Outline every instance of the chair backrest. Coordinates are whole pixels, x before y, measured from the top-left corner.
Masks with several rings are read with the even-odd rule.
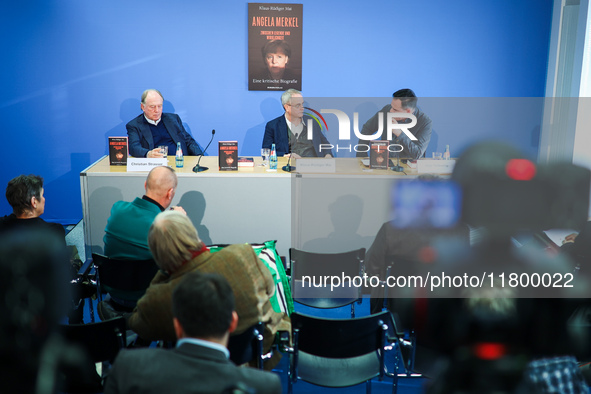
[[[93,261],[96,268],[99,287],[102,292],[116,293],[120,294],[113,294],[120,298],[129,298],[124,294],[134,292],[137,294],[132,298],[138,299],[148,287],[151,281],[159,269],[153,259],[147,260],[123,260],[110,258],[96,253],[92,253]]]
[[[360,298],[361,287],[355,285],[355,281],[359,280],[365,253],[365,248],[341,253],[314,253],[290,248],[290,255],[292,274],[292,294],[295,301],[305,305],[317,308],[335,308],[352,304]],[[325,278],[334,278],[326,283]]]
[[[229,336],[228,349],[230,353],[230,360],[237,365],[241,365],[256,359],[257,367],[262,368],[262,345],[264,324],[260,322],[250,327],[241,334]]]
[[[304,315],[297,313],[292,314],[293,355],[291,359],[288,383],[288,393],[292,393],[292,385],[299,379],[318,385],[328,387],[347,387],[366,382],[367,392],[371,392],[371,379],[375,377],[382,378],[386,371],[384,364],[386,345],[386,334],[388,327],[389,312],[385,311],[377,314],[359,318],[343,319],[330,319]]]
[[[392,320],[389,311],[384,311],[373,315],[349,319],[330,319],[306,315],[295,312],[291,317],[292,329],[295,339],[297,330],[297,344],[298,351],[302,351],[315,356],[329,358],[347,358],[361,356],[381,349],[384,345],[386,334],[389,329],[388,323]]]
[[[339,253],[316,253],[303,251],[295,248],[290,248],[290,258],[292,266],[292,279],[301,280],[303,275],[326,276],[343,275],[352,276],[360,274],[361,264],[365,257],[365,248]]]
[[[61,325],[60,329],[65,339],[71,343],[77,344],[87,351],[88,355],[94,362],[113,361],[120,349],[126,347],[126,324],[123,316],[108,320],[94,323],[66,325]]]

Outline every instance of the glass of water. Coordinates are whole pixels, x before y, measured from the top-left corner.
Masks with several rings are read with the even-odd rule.
[[[261,154],[263,161],[263,166],[267,166],[269,165],[269,161],[270,149],[268,148],[262,148],[261,150]]]
[[[168,146],[164,145],[160,145],[162,146],[159,146],[160,152],[161,153],[163,154],[163,158],[167,158],[168,154]]]

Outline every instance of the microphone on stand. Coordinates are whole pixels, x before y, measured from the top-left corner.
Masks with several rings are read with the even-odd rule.
[[[287,165],[282,167],[282,170],[285,172],[291,172],[295,170],[296,168],[295,166],[291,166],[290,163],[290,162],[292,155],[290,151],[290,157],[289,155]],[[299,136],[299,133],[295,135],[295,139],[296,141]]]
[[[208,144],[204,150],[199,158],[198,162],[195,167],[194,165],[193,172],[201,172],[205,171],[209,169],[209,167],[201,166],[199,164],[202,157],[204,156],[205,152],[210,145],[213,140],[215,133],[215,129],[213,129],[211,138]]]
[[[400,161],[399,154],[400,156],[400,151],[397,151],[396,154],[397,158],[397,162],[395,166],[392,166],[392,171],[397,172],[403,172],[404,170],[405,169],[401,166],[400,165]]]

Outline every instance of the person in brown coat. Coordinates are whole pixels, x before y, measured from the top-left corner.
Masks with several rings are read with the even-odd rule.
[[[194,271],[209,273],[218,273],[227,279],[234,293],[236,301],[235,308],[239,318],[239,322],[234,334],[239,334],[259,321],[265,323],[264,348],[267,352],[273,342],[275,334],[278,330],[291,330],[289,318],[285,314],[274,312],[269,298],[274,294],[275,286],[269,270],[256,255],[252,247],[247,244],[231,245],[215,253],[211,253],[198,237],[197,231],[188,217],[180,212],[166,211],[157,215],[148,233],[148,241],[151,252],[161,270],[155,276],[145,294],[138,302],[128,321],[129,327],[144,339],[172,341],[176,339],[173,323],[172,304],[172,293],[183,276]]]

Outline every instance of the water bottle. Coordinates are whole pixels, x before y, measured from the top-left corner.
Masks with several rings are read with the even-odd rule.
[[[270,159],[270,164],[269,168],[272,170],[276,170],[277,168],[277,156],[275,144],[272,144],[270,156],[269,161]]]
[[[443,157],[444,160],[449,160],[451,159],[450,154],[449,145],[446,145],[446,147]]]
[[[180,142],[177,142],[177,145],[175,163],[177,168],[182,168],[184,165],[184,159],[182,150]]]

